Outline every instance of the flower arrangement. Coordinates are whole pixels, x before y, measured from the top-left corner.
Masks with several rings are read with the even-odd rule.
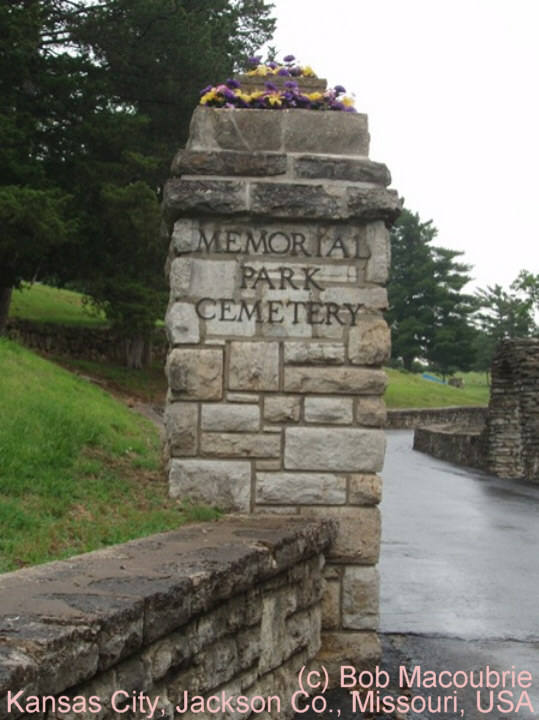
[[[284,65],[271,60],[263,64],[259,56],[249,58],[250,69],[245,74],[250,77],[266,78],[264,90],[252,90],[242,89],[240,81],[230,78],[218,86],[208,86],[201,91],[200,104],[204,106],[222,108],[281,109],[297,108],[301,109],[355,112],[354,99],[345,95],[346,91],[342,85],[337,85],[333,88],[322,91],[305,92],[300,89],[296,78],[317,78],[311,67],[296,64],[294,55],[289,55],[284,58]],[[282,78],[278,85],[271,79]]]

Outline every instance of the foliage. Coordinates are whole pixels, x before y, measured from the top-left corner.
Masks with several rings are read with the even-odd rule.
[[[473,373],[458,374],[463,378],[464,384],[462,389],[426,380],[419,375],[393,369],[385,369],[389,377],[389,384],[385,397],[388,408],[417,408],[480,405],[488,405],[489,397],[489,390],[486,380]]]
[[[156,317],[164,314],[162,267],[167,252],[159,233],[158,210],[159,196],[172,154],[186,140],[191,112],[198,101],[198,87],[230,73],[253,52],[253,48],[269,38],[274,26],[266,0],[113,0],[89,3],[84,0],[11,0],[0,7],[0,191],[4,213],[17,205],[17,219],[0,238],[0,265],[11,270],[0,282],[0,321],[12,292],[7,283],[41,277],[61,283],[70,282],[85,290],[120,329],[148,340],[150,323],[143,305]],[[40,202],[43,211],[40,223],[28,233],[29,210]],[[137,202],[144,208],[137,214]],[[119,217],[125,211],[129,219]]]
[[[70,290],[51,287],[38,283],[31,284],[24,284],[14,292],[10,312],[11,317],[20,318],[36,322],[46,322],[69,326],[84,326],[89,327],[106,326],[106,319],[102,313],[92,311],[84,301],[84,296],[79,293]]]
[[[216,517],[215,511],[207,509],[185,508],[166,498],[166,486],[159,473],[160,443],[157,430],[146,421],[130,413],[127,408],[86,381],[76,377],[6,340],[0,340],[0,521],[2,528],[0,539],[0,572],[94,549],[143,535],[178,527],[187,520]]]
[[[341,84],[323,92],[315,91],[308,93],[300,90],[296,78],[302,77],[313,78],[317,77],[311,67],[295,64],[295,56],[287,55],[281,65],[273,59],[261,63],[261,56],[253,56],[247,61],[251,67],[245,74],[249,77],[267,78],[264,90],[254,90],[242,89],[240,80],[230,78],[218,86],[208,86],[201,91],[200,104],[204,106],[231,109],[237,108],[250,109],[287,109],[294,108],[316,110],[329,110],[355,112],[353,99],[344,95],[346,91]],[[285,81],[276,85],[278,79]]]
[[[474,333],[468,322],[468,316],[473,308],[473,298],[462,291],[469,279],[469,266],[456,260],[464,253],[430,245],[438,233],[431,221],[422,222],[417,214],[404,209],[391,234],[392,266],[388,289],[390,307],[388,318],[392,333],[393,356],[402,359],[403,367],[411,371],[415,359],[421,358],[434,365],[446,376],[457,369],[468,370],[473,360],[472,344]]]

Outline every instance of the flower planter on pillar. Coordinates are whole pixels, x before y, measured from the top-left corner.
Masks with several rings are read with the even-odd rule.
[[[171,495],[211,504],[232,512],[333,516],[341,522],[338,538],[328,556],[322,656],[330,668],[344,662],[360,667],[374,663],[379,655],[377,562],[380,538],[379,503],[385,442],[384,433],[386,376],[381,368],[390,354],[390,335],[382,315],[387,306],[386,283],[390,257],[388,227],[398,215],[399,203],[385,166],[368,159],[369,140],[367,116],[343,111],[220,109],[199,107],[194,113],[188,145],[174,159],[164,198],[164,217],[171,239],[169,262],[170,300],[166,321],[170,345],[167,367],[169,389],[166,412],[168,471]]]

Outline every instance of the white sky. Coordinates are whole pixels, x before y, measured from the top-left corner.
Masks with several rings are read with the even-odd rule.
[[[371,139],[371,159],[388,164],[394,183],[409,209],[418,212],[423,221],[432,219],[439,232],[435,244],[464,251],[463,261],[473,265],[473,287],[497,283],[508,287],[522,268],[539,273],[539,241],[536,216],[539,205],[539,0],[274,0],[277,29],[274,41],[280,61],[287,54],[294,54],[302,64],[308,64],[332,86],[339,83],[356,96],[356,109],[368,114]]]

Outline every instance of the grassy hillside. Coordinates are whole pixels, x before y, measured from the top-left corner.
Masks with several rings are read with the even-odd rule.
[[[489,391],[484,374],[472,373],[460,374],[464,382],[464,387],[460,389],[423,379],[420,375],[391,369],[386,369],[389,379],[389,385],[385,397],[388,408],[418,408],[456,406],[461,405],[487,405],[489,398]]]
[[[13,292],[10,310],[10,316],[40,322],[50,322],[64,325],[87,326],[93,327],[106,325],[106,320],[104,316],[91,311],[83,305],[83,296],[78,293],[63,289],[54,288],[36,283],[32,285],[25,285],[20,289]]]
[[[213,512],[195,508],[186,510],[166,497],[166,485],[159,472],[160,442],[156,428],[98,388],[7,340],[0,339],[0,550],[0,572],[71,555],[155,532],[177,527],[189,519],[214,516]]]

